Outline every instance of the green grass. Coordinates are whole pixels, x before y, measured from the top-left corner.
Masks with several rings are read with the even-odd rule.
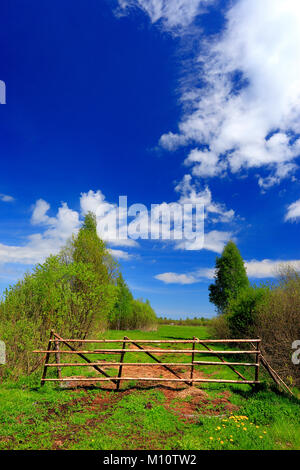
[[[0,449],[97,449],[101,450],[124,449],[194,450],[201,449],[300,449],[300,412],[299,401],[275,391],[266,385],[254,390],[248,385],[203,384],[200,388],[208,394],[198,405],[191,394],[181,398],[175,395],[170,399],[163,388],[143,389],[132,388],[136,383],[123,383],[121,392],[103,390],[99,388],[74,390],[62,389],[51,383],[47,383],[43,388],[39,387],[40,370],[36,375],[13,383],[4,382],[0,386]],[[129,331],[125,332],[110,331],[105,334],[105,338],[118,339],[126,335],[133,339],[181,339],[194,337],[208,338],[208,333],[205,327],[172,326],[164,325],[156,332]],[[223,378],[234,378],[234,373],[225,367],[220,366],[202,367],[206,374],[216,373]],[[177,412],[180,406],[193,408],[193,419],[187,421]],[[65,368],[64,375],[91,375],[90,371],[78,368]],[[127,360],[151,361],[146,355],[130,353]],[[176,361],[188,361],[188,356],[173,355]],[[115,361],[117,356],[111,356]]]

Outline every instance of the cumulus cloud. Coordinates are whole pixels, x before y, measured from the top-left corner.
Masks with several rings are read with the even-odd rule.
[[[238,0],[226,14],[227,27],[218,38],[210,42],[202,40],[203,47],[190,73],[205,83],[202,87],[192,86],[189,75],[181,96],[185,111],[177,133],[170,132],[161,136],[160,143],[165,149],[174,150],[177,146],[195,142],[196,147],[190,152],[184,163],[191,165],[194,176],[212,177],[221,175],[228,168],[235,174],[244,169],[265,167],[270,173],[267,179],[259,179],[260,186],[265,189],[292,175],[297,167],[295,161],[300,154],[300,50],[298,46],[300,42],[300,5],[298,0]]]
[[[43,261],[48,255],[57,253],[72,235],[78,233],[81,218],[89,211],[95,212],[97,223],[97,231],[100,237],[107,242],[112,255],[121,260],[130,260],[133,255],[120,249],[116,249],[111,247],[140,247],[135,239],[130,238],[130,232],[138,227],[141,234],[146,233],[149,239],[148,230],[157,235],[156,239],[164,242],[169,240],[177,249],[194,250],[206,249],[211,251],[220,252],[226,242],[231,237],[231,233],[214,230],[207,233],[203,239],[201,231],[200,238],[195,230],[194,239],[185,239],[182,225],[178,226],[171,219],[172,215],[179,211],[181,215],[184,204],[203,204],[208,215],[214,223],[218,222],[227,223],[233,219],[234,212],[213,201],[209,188],[199,189],[191,183],[191,176],[187,175],[177,186],[176,191],[180,194],[177,202],[157,204],[151,212],[151,218],[146,207],[139,204],[136,209],[124,217],[125,208],[107,201],[101,190],[82,193],[80,199],[80,212],[70,209],[66,203],[62,203],[55,215],[51,214],[51,208],[49,203],[42,199],[38,199],[32,208],[31,225],[42,230],[38,233],[33,233],[28,236],[26,242],[21,245],[14,245],[0,244],[0,264],[17,263],[28,265]],[[119,230],[126,229],[129,234],[129,238],[118,238]],[[189,212],[185,221],[193,227],[193,215]],[[121,215],[121,223],[118,228],[118,215]]]
[[[80,212],[70,209],[66,203],[62,203],[55,216],[49,216],[50,204],[42,199],[37,200],[32,209],[31,224],[37,227],[43,227],[43,230],[39,233],[30,234],[23,245],[14,245],[0,244],[0,264],[15,263],[29,265],[41,262],[49,255],[58,253],[72,235],[78,232],[80,225]],[[80,201],[83,215],[90,210],[96,213],[98,222],[107,218],[112,210],[115,206],[105,201],[104,195],[99,191],[96,192],[90,191],[87,193],[82,193]],[[110,249],[111,254],[119,259],[126,260],[130,259],[131,255],[123,250],[118,250]],[[128,240],[128,243],[116,241],[116,244],[122,245],[135,246],[134,240]]]
[[[50,217],[46,214],[50,208],[49,204],[45,200],[39,199],[34,206],[31,222],[35,225],[45,225],[48,227],[41,233],[35,233],[28,236],[27,241],[23,246],[0,244],[0,263],[11,263],[34,264],[42,261],[51,254],[56,254],[72,234],[77,232],[79,228],[79,214],[68,207],[66,203],[62,204],[55,217]]]
[[[296,201],[288,206],[287,212],[285,216],[285,221],[295,221],[299,219],[300,219],[300,199]]]

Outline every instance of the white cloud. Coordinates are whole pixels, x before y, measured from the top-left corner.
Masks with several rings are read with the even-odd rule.
[[[33,233],[28,236],[24,244],[20,245],[12,245],[0,244],[0,264],[15,263],[26,265],[42,262],[48,255],[57,253],[72,235],[78,232],[80,225],[80,213],[69,208],[66,203],[62,203],[54,217],[49,215],[51,207],[49,203],[42,199],[38,199],[32,208],[31,225],[42,228],[41,233]],[[201,237],[194,240],[184,240],[180,237],[179,228],[174,225],[170,227],[167,218],[162,220],[161,212],[167,209],[182,210],[182,205],[186,203],[199,203],[204,204],[208,215],[215,222],[229,223],[233,218],[234,214],[232,210],[227,211],[223,205],[213,202],[211,193],[209,189],[199,190],[191,183],[191,176],[187,175],[175,189],[179,194],[179,200],[175,203],[166,203],[158,204],[153,212],[151,229],[159,233],[161,228],[164,235],[170,229],[170,240],[176,248],[191,250],[205,249],[218,252],[222,250],[224,244],[231,236],[230,232],[213,231],[206,233],[203,246]],[[127,260],[131,259],[132,255],[125,251],[111,248],[112,246],[139,247],[138,243],[132,239],[118,239],[114,232],[114,221],[117,212],[124,210],[116,205],[108,202],[102,192],[99,190],[82,193],[80,199],[81,215],[84,216],[89,210],[96,214],[98,235],[108,243],[110,252],[118,259]],[[140,224],[142,231],[146,229],[149,223],[148,212],[142,212],[129,221],[129,229],[132,224]]]
[[[192,171],[195,176],[204,177],[212,177],[217,176],[223,174],[227,167],[227,162],[221,161],[216,153],[206,150],[203,151],[196,148],[189,153],[188,157],[184,161],[185,165],[194,165]]]
[[[130,9],[135,8],[139,8],[145,12],[149,17],[152,23],[162,22],[165,29],[175,32],[175,31],[184,29],[191,24],[194,20],[204,9],[200,8],[206,6],[216,0],[119,0],[119,8],[116,13],[119,15],[127,14]]]
[[[251,278],[261,279],[268,278],[275,278],[278,276],[281,267],[290,266],[299,271],[300,269],[300,260],[289,260],[285,261],[281,260],[273,260],[265,259],[260,261],[256,260],[246,261],[245,265],[248,277]],[[178,284],[190,284],[202,282],[205,279],[213,280],[215,272],[215,268],[201,268],[190,273],[181,274],[169,272],[156,275],[155,278],[167,284],[173,283]]]
[[[56,254],[72,234],[77,232],[79,228],[79,213],[68,208],[67,204],[63,203],[57,213],[56,217],[51,218],[46,214],[50,208],[49,204],[45,201],[41,199],[36,202],[33,209],[33,213],[31,221],[34,225],[46,225],[47,229],[43,232],[34,234],[28,236],[27,241],[23,246],[0,244],[0,263],[11,263],[34,264],[42,261],[51,254]]]
[[[185,162],[194,165],[192,174],[200,176],[218,176],[228,167],[234,174],[243,169],[265,167],[271,172],[267,180],[259,179],[260,187],[267,188],[292,174],[296,170],[295,160],[300,154],[300,139],[296,137],[300,132],[300,6],[299,0],[238,0],[226,14],[227,25],[221,36],[212,42],[202,41],[202,51],[191,70],[182,93],[182,98],[186,111],[179,125],[179,133],[165,133],[160,140],[161,146],[173,150],[176,146],[194,142],[197,146],[190,153]],[[204,87],[190,86],[190,74],[204,81]],[[205,150],[199,150],[198,145],[203,145]]]
[[[38,199],[33,207],[31,222],[32,225],[45,227],[43,232],[29,235],[25,244],[21,246],[13,245],[0,244],[0,264],[15,263],[29,265],[41,262],[49,255],[58,253],[72,235],[78,232],[80,225],[80,213],[70,209],[66,203],[62,203],[55,217],[50,217],[48,214],[50,207],[49,203],[42,199]],[[92,210],[96,212],[98,217],[102,214],[103,218],[107,217],[107,211],[114,206],[104,201],[104,197],[100,191],[95,193],[91,191],[81,196],[81,206],[84,211]],[[111,250],[112,255],[119,259],[128,260],[131,256],[126,252],[122,250]],[[135,242],[129,239],[127,245],[132,246]]]
[[[273,260],[265,259],[261,261],[253,260],[244,263],[247,271],[247,275],[251,278],[273,278],[277,277],[280,267],[288,265],[292,267],[297,270],[300,270],[300,260],[289,260],[285,261],[281,260]]]
[[[186,285],[196,283],[200,281],[192,275],[180,274],[170,272],[168,273],[164,273],[153,276],[157,279],[167,284],[179,284]]]
[[[207,217],[214,217],[209,221],[216,222],[229,222],[234,219],[235,212],[232,210],[227,210],[224,204],[217,203],[213,202],[212,195],[210,189],[206,186],[204,190],[200,189],[194,184],[192,183],[192,179],[191,175],[185,174],[181,182],[175,187],[175,191],[179,193],[180,197],[178,202],[181,204],[186,204],[190,203],[195,204],[203,204]]]
[[[287,214],[285,216],[285,221],[295,221],[299,219],[300,217],[300,199],[296,201],[288,206]]]
[[[56,220],[55,218],[50,218],[47,214],[47,213],[50,209],[50,205],[44,200],[42,199],[38,199],[33,207],[33,211],[31,219],[31,223],[34,225],[44,224],[49,225],[55,224]]]
[[[0,201],[5,202],[12,202],[16,199],[15,198],[9,195],[3,194],[0,193]]]
[[[124,260],[128,260],[132,258],[134,256],[122,250],[110,249],[108,249],[108,250],[113,257],[117,259]]]

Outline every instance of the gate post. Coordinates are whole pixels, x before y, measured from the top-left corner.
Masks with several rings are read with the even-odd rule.
[[[255,357],[256,357],[255,377],[255,381],[257,382],[259,381],[259,377],[260,359],[260,346],[261,340],[260,340],[256,343],[256,347],[257,353]]]
[[[125,351],[126,346],[126,342],[124,340],[122,348],[124,350],[121,353],[120,363],[119,369],[118,378],[121,378],[122,374],[123,362],[125,353],[124,349]],[[118,380],[116,385],[116,389],[119,390],[121,381],[122,380]],[[126,340],[128,339],[125,335],[123,339]]]

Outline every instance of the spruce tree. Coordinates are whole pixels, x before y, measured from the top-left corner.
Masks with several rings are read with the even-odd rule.
[[[215,276],[215,283],[209,286],[209,299],[216,307],[219,313],[224,313],[230,299],[235,298],[243,288],[249,286],[249,282],[242,257],[237,247],[234,242],[229,241],[225,247],[220,257],[216,257]]]

